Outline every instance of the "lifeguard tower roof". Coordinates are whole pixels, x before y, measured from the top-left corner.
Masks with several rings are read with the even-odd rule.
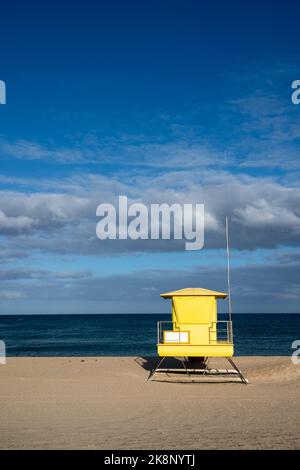
[[[202,288],[186,288],[175,291],[164,293],[160,296],[166,299],[171,298],[172,298],[176,296],[213,296],[216,298],[226,298],[228,294],[220,292]]]

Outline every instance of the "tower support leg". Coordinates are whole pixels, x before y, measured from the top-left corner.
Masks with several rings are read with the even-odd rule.
[[[208,370],[208,367],[209,357],[206,357],[204,360],[205,369],[204,367],[203,375],[205,375]]]
[[[158,362],[156,366],[152,369],[147,379],[148,382],[151,378],[159,368],[161,364],[162,364],[165,359],[165,357],[162,357]]]
[[[225,358],[228,360],[228,361],[237,372],[242,382],[242,383],[247,384],[248,384],[248,381],[242,373],[234,362],[230,357]]]
[[[186,359],[184,358],[180,358],[180,360],[183,365],[186,372],[189,377],[190,377],[190,374],[187,367],[186,363]]]

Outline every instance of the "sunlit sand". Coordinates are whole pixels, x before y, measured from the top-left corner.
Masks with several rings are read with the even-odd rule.
[[[37,358],[8,358],[7,365],[0,365],[0,448],[5,449],[170,449],[176,448],[185,449],[300,449],[299,421],[300,411],[300,365],[292,364],[290,357],[239,357],[235,360],[251,382],[247,385],[239,383],[186,383],[186,377],[182,374],[173,377],[160,374],[154,382],[146,382],[151,361],[142,358],[124,357],[69,357]]]

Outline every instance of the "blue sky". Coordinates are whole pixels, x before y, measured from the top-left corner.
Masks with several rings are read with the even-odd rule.
[[[17,2],[1,6],[1,50],[0,77],[7,85],[7,105],[0,105],[0,313],[65,313],[156,312],[167,311],[168,307],[159,297],[160,292],[191,286],[226,289],[224,238],[224,219],[227,214],[231,221],[233,298],[234,310],[241,312],[299,312],[300,262],[300,192],[299,187],[300,107],[291,103],[291,82],[300,78],[299,43],[299,7],[296,2],[218,1],[209,5],[203,1],[174,1],[157,2],[42,2]],[[206,212],[205,245],[202,251],[186,252],[182,243],[143,241],[101,241],[96,238],[96,206],[102,202],[113,202],[122,194],[147,204],[161,202],[204,203]]]

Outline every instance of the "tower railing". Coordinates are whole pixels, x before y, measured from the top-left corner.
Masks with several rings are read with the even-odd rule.
[[[209,328],[209,334],[211,343],[215,342],[233,344],[233,336],[232,321],[228,321],[221,320],[213,323]],[[181,330],[177,323],[172,321],[157,321],[157,344],[167,344],[172,343],[176,345],[177,341],[172,341],[164,342],[164,332],[171,331],[178,333],[178,343],[180,343],[180,336],[182,333],[182,339],[187,332],[187,325],[185,325],[183,330]],[[215,337],[213,341],[212,339],[213,333]]]
[[[210,334],[212,333],[212,329],[216,334],[216,341],[219,342],[231,344],[233,343],[233,334],[232,321],[231,321],[219,320],[221,321],[213,322],[211,329],[210,327]]]
[[[177,325],[176,327],[176,323],[171,321],[158,321],[157,324],[157,343],[160,344],[164,344],[164,331],[175,331],[180,333],[180,329]]]

